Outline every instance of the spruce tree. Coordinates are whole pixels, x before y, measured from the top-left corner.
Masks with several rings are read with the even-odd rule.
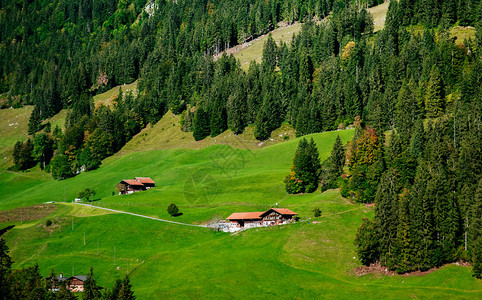
[[[375,220],[378,229],[380,246],[380,262],[390,269],[394,269],[396,262],[396,244],[397,230],[399,218],[398,209],[398,184],[396,176],[392,170],[388,170],[382,176],[375,198]]]
[[[264,45],[263,50],[262,69],[264,73],[269,73],[273,72],[276,66],[277,62],[277,53],[278,51],[276,43],[273,38],[271,34],[268,34],[268,36],[267,40]]]
[[[198,106],[200,107],[196,111],[193,123],[194,130],[193,131],[193,136],[196,141],[201,140],[208,136],[209,136],[210,132],[211,132],[210,125],[210,121],[209,114],[204,110],[202,106]]]
[[[428,117],[437,117],[441,115],[443,111],[444,105],[444,100],[443,91],[442,80],[440,72],[438,68],[434,66],[430,72],[430,76],[425,93],[425,107],[426,113]]]
[[[90,271],[87,279],[84,283],[84,291],[82,295],[82,299],[85,300],[89,300],[98,299],[101,297],[100,288],[96,283],[93,277],[93,269],[94,268],[90,267]]]
[[[472,206],[471,213],[471,217],[472,221],[470,225],[469,246],[472,258],[474,276],[482,280],[482,179],[480,179],[478,183],[477,188],[475,195],[475,200]]]
[[[357,255],[361,262],[365,265],[369,265],[376,262],[379,258],[379,247],[378,232],[376,227],[376,223],[369,219],[363,217],[362,223],[358,229],[354,243],[355,243]]]
[[[40,109],[36,106],[35,106],[30,116],[28,126],[28,134],[33,134],[37,132],[40,128],[41,122],[41,116],[39,110]]]
[[[128,275],[126,275],[122,282],[122,285],[118,295],[118,299],[121,300],[134,300],[135,298],[134,294],[131,288],[132,288],[131,283],[130,285],[130,280]]]
[[[10,274],[11,270],[12,261],[9,254],[9,249],[4,239],[0,237],[0,299],[9,299],[10,291],[10,285],[8,279],[8,275]]]
[[[338,177],[339,176],[343,173],[343,169],[345,164],[346,157],[344,148],[339,135],[338,134],[332,150],[330,158],[333,169],[334,174]]]
[[[319,174],[321,167],[318,150],[313,139],[309,142],[304,138],[300,140],[300,141],[293,160],[290,174],[286,176],[284,180],[286,189],[288,193],[293,194],[306,192],[311,193],[317,189],[319,181]]]

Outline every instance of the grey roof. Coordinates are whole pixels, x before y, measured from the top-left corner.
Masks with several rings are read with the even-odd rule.
[[[75,278],[83,282],[87,280],[88,278],[88,276],[86,275],[76,275],[74,276],[69,277],[63,276],[64,277],[56,276],[55,275],[55,279],[59,282],[61,282],[73,279],[74,278]]]
[[[55,276],[55,280],[59,282],[65,281],[69,279],[68,277],[64,277],[63,275],[63,277],[57,276]]]
[[[88,276],[86,275],[78,275],[70,277],[71,279],[74,278],[75,278],[83,282],[87,280],[88,278]]]

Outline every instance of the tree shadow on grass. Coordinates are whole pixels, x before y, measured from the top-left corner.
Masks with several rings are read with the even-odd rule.
[[[15,227],[15,225],[12,225],[8,226],[0,230],[0,236],[1,236],[9,230]]]
[[[182,214],[184,213],[181,212],[171,215],[171,217],[178,217],[184,215]]]

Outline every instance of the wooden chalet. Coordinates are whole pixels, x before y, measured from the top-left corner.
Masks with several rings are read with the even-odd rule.
[[[129,194],[140,191],[146,190],[155,187],[155,183],[151,178],[147,177],[135,177],[135,179],[125,179],[116,185],[117,190],[119,191],[119,195],[125,194]]]
[[[62,271],[59,276],[55,276],[55,278],[50,278],[52,277],[47,278],[47,281],[50,281],[50,290],[54,292],[60,291],[59,290],[61,285],[67,286],[65,287],[72,292],[83,292],[84,290],[84,282],[88,279],[88,275],[79,275],[68,277],[64,277]]]
[[[227,219],[231,224],[233,226],[243,228],[261,227],[268,226],[284,224],[291,222],[296,213],[288,209],[282,208],[272,208],[268,210],[263,212],[250,212],[234,213],[230,215]]]
[[[84,283],[88,278],[88,276],[86,275],[76,275],[78,276],[73,276],[69,278],[69,282],[68,289],[72,292],[83,292],[84,290]]]
[[[135,180],[141,183],[145,186],[146,189],[151,189],[149,188],[155,187],[155,183],[151,178],[147,177],[135,177]]]

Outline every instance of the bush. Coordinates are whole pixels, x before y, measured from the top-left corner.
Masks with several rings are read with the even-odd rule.
[[[46,224],[45,224],[48,228],[52,223],[52,222],[49,218],[47,221],[46,219]]]
[[[319,208],[315,208],[313,211],[314,213],[314,217],[320,217],[321,215],[321,210]]]
[[[172,203],[168,206],[167,211],[171,216],[171,217],[177,215],[179,212],[179,210],[177,206],[173,203]]]

